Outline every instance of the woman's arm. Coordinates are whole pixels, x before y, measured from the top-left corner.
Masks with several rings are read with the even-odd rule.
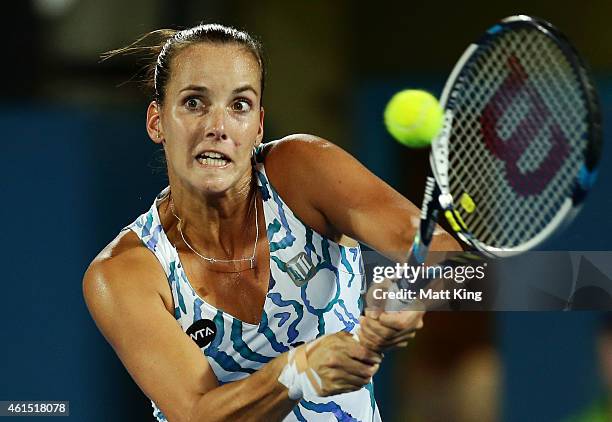
[[[201,350],[182,330],[171,312],[173,307],[165,275],[153,255],[144,247],[122,247],[127,242],[121,240],[111,245],[96,258],[84,276],[84,295],[89,309],[98,326],[142,391],[157,404],[170,421],[280,420],[291,411],[297,402],[289,398],[287,388],[277,380],[287,363],[287,354],[281,355],[244,380],[219,386],[217,380]],[[317,372],[323,383],[322,396],[357,390],[367,383],[378,367],[379,356],[353,341],[349,335],[344,333],[322,338],[312,344],[308,352],[308,365]],[[131,232],[121,235],[129,239],[135,237]]]
[[[371,172],[348,153],[331,143],[315,136],[299,134],[287,137],[270,145],[266,157],[266,168],[273,184],[282,191],[281,195],[304,221],[320,232],[336,239],[340,235],[347,235],[400,262],[406,259],[418,227],[420,212],[416,206]],[[432,242],[432,250],[449,251],[461,250],[457,241],[443,230],[437,230]]]
[[[372,173],[344,150],[322,139],[309,135],[294,135],[271,144],[268,148],[266,158],[266,169],[273,184],[300,218],[320,233],[337,240],[346,235],[368,245],[379,252],[398,262],[406,262],[420,219],[420,211],[408,200]],[[424,313],[415,311],[393,312],[366,311],[366,316],[360,320],[360,342],[370,349],[379,352],[407,345],[408,340],[423,326]],[[433,236],[431,249],[439,251],[461,251],[459,243],[449,234],[439,228]]]

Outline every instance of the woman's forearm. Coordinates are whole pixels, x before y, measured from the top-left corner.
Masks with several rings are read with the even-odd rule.
[[[287,362],[287,354],[285,353],[274,359],[253,374],[243,380],[226,384],[210,391],[201,396],[195,404],[189,422],[211,421],[252,421],[256,420],[275,421],[280,421],[294,408],[298,401],[289,398],[287,388],[277,380]]]

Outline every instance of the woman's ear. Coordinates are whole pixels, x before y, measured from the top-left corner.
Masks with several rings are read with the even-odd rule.
[[[147,119],[146,124],[147,132],[151,140],[156,143],[159,144],[163,143],[164,140],[162,126],[160,116],[160,107],[156,101],[151,101],[148,107],[147,112]]]
[[[262,106],[260,109],[260,120],[258,132],[256,137],[256,141],[254,146],[256,147],[261,143],[263,139],[264,129],[264,109]]]

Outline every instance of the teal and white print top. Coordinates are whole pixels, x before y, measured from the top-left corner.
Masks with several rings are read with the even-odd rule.
[[[360,247],[347,247],[336,243],[314,231],[299,220],[276,192],[266,177],[261,149],[256,156],[255,173],[263,202],[266,230],[270,252],[270,280],[260,323],[256,325],[244,322],[202,300],[190,284],[180,261],[177,251],[167,238],[160,221],[157,206],[168,194],[168,188],[161,192],[150,209],[125,229],[133,230],[158,259],[167,275],[175,306],[175,318],[185,332],[197,322],[196,327],[209,325],[213,328],[200,336],[216,331],[212,339],[201,350],[221,384],[244,379],[277,356],[301,344],[327,334],[341,331],[354,332],[358,326],[361,302],[360,295],[364,281]],[[304,397],[283,421],[380,421],[371,382],[358,391],[327,397]],[[154,414],[158,421],[166,421],[165,417],[153,402]]]

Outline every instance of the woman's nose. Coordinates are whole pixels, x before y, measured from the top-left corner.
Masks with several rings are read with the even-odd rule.
[[[225,131],[225,111],[221,108],[213,108],[210,113],[206,129],[206,138],[211,139],[219,140],[223,140],[227,139],[227,135]]]

